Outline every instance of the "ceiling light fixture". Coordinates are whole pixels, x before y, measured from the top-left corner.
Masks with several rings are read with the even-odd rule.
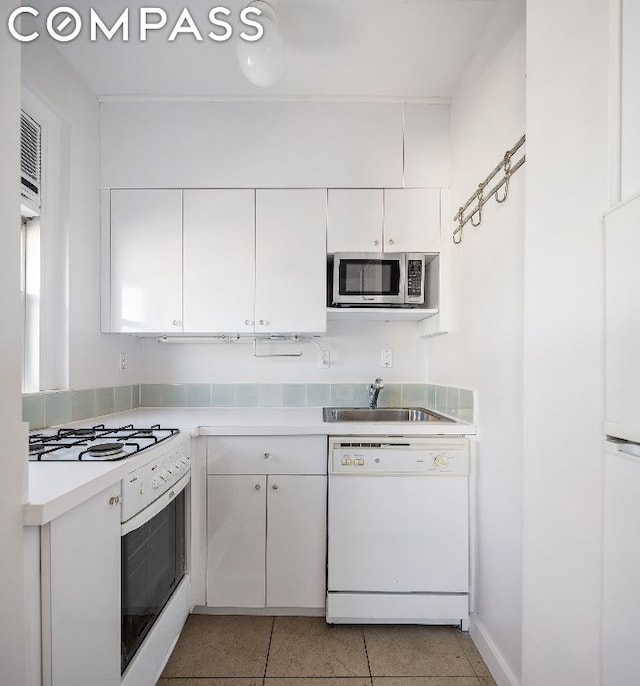
[[[284,48],[282,38],[279,31],[276,14],[272,6],[264,0],[254,0],[249,6],[261,10],[260,21],[264,29],[264,34],[259,40],[252,42],[241,40],[237,42],[237,52],[240,68],[248,80],[255,85],[261,87],[267,87],[276,82],[281,75],[283,67],[283,56]]]

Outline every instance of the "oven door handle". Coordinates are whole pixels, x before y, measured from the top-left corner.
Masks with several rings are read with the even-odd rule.
[[[190,481],[190,471],[167,491],[140,512],[121,525],[121,537],[139,528],[148,522],[161,511],[178,495],[186,488]]]

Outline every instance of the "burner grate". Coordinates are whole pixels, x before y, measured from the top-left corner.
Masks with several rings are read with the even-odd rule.
[[[156,445],[179,433],[179,429],[162,427],[158,424],[147,427],[135,427],[131,424],[117,427],[106,427],[103,423],[92,427],[74,428],[63,428],[49,434],[40,432],[29,436],[29,459],[33,461],[53,461],[114,460],[123,459]]]

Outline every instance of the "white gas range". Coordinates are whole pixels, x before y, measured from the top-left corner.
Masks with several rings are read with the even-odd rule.
[[[121,481],[120,496],[114,496],[112,505],[120,510],[121,542],[120,569],[121,584],[120,661],[121,683],[127,686],[145,686],[155,682],[188,614],[189,491],[191,470],[190,449],[190,436],[174,428],[166,428],[156,425],[137,427],[132,425],[110,426],[100,424],[89,427],[50,429],[31,434],[29,438],[29,459],[33,465],[55,462],[66,465],[65,470],[73,469],[73,462],[82,470],[83,464],[110,461],[130,462],[130,468]]]

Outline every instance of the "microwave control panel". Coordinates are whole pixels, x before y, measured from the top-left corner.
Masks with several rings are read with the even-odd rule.
[[[410,298],[420,299],[422,295],[423,273],[423,260],[419,259],[408,259],[407,264],[407,296]]]

